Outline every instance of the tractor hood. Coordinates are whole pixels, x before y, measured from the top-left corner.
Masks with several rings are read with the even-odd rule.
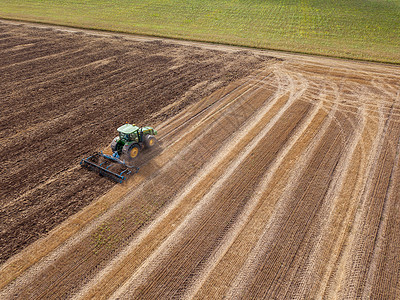
[[[130,134],[138,130],[139,128],[138,126],[129,124],[124,124],[124,125],[119,127],[117,130],[118,132],[126,134]]]

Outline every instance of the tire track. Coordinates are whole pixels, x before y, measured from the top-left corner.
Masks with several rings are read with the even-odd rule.
[[[274,184],[270,187],[271,191],[267,190],[263,195],[263,199],[266,199],[257,210],[256,215],[252,217],[250,224],[243,230],[242,237],[238,239],[237,246],[232,247],[235,248],[229,252],[225,261],[219,271],[216,271],[217,275],[213,278],[200,295],[209,295],[210,291],[212,292],[211,297],[219,297],[223,297],[224,291],[230,285],[233,280],[232,276],[239,273],[240,266],[244,265],[244,258],[249,255],[247,254],[262,234],[265,225],[270,223],[268,219],[272,212],[273,207],[278,203],[278,208],[274,209],[279,211],[281,204],[277,200],[287,198],[288,196],[281,196],[290,192],[297,179],[299,174],[303,172],[308,160],[312,155],[312,148],[310,144],[311,139],[319,141],[322,137],[334,118],[334,114],[327,115],[329,111],[320,115],[318,121],[310,125],[310,129],[302,140],[298,147],[294,149],[289,160],[283,162],[275,180]],[[244,282],[251,274],[247,276],[238,276],[238,282],[244,288]],[[321,93],[321,99],[328,97],[322,88]],[[235,269],[231,271],[231,261],[235,261]],[[215,282],[222,282],[215,286]],[[301,163],[295,164],[296,160]],[[335,106],[333,113],[337,108]],[[213,293],[219,293],[217,296]],[[222,276],[223,280],[219,279]]]
[[[315,286],[315,297],[320,298],[328,298],[337,296],[326,294],[331,289],[333,279],[336,275],[350,231],[350,225],[354,222],[357,206],[361,197],[363,187],[366,183],[367,177],[363,171],[366,170],[373,150],[373,145],[374,137],[377,136],[378,129],[378,125],[366,115],[365,127],[360,140],[354,151],[353,157],[348,166],[343,185],[338,195],[334,201],[335,205],[329,215],[328,228],[323,231],[328,233],[323,239],[324,243],[321,247],[326,249],[321,256],[326,257],[329,262],[324,267],[314,268],[320,272],[314,272],[320,274],[313,280],[320,280],[309,284]],[[333,245],[331,241],[336,241]],[[323,274],[321,270],[326,270]],[[320,259],[321,263],[325,260]]]
[[[349,260],[349,255],[348,251],[355,235],[351,233],[354,222],[355,223],[357,208],[362,201],[362,194],[365,188],[368,184],[367,180],[373,163],[372,159],[377,150],[379,140],[378,137],[382,135],[384,117],[382,113],[378,114],[379,109],[371,110],[367,111],[365,132],[356,152],[353,165],[350,169],[350,178],[346,178],[347,189],[346,185],[340,194],[344,195],[339,198],[342,204],[337,206],[342,213],[338,214],[341,219],[341,215],[345,216],[341,222],[335,221],[332,226],[338,228],[335,233],[334,227],[332,227],[331,235],[335,234],[339,237],[331,256],[328,270],[321,281],[317,296],[329,299],[334,299],[338,297],[341,287],[344,282],[344,261]],[[359,164],[360,171],[365,171],[357,176],[354,171]],[[365,94],[363,98],[368,98],[368,94]],[[331,243],[328,239],[327,237],[327,243]],[[352,175],[354,179],[350,179]]]
[[[305,251],[306,255],[298,255],[305,258],[303,263],[296,265],[301,265],[290,280],[292,286],[297,287],[294,289],[291,288],[285,297],[290,298],[311,298],[322,297],[316,295],[319,287],[326,271],[330,267],[327,261],[331,261],[331,267],[335,259],[334,252],[341,252],[338,250],[332,252],[332,247],[335,246],[337,235],[341,230],[341,228],[345,218],[348,224],[348,217],[346,213],[349,211],[349,205],[355,197],[357,189],[351,192],[354,188],[353,182],[357,182],[358,177],[353,178],[360,175],[362,165],[359,156],[354,157],[354,153],[360,152],[356,150],[360,147],[364,158],[366,157],[363,147],[364,141],[360,140],[363,135],[369,134],[368,130],[364,125],[358,126],[360,115],[357,118],[355,112],[351,112],[346,118],[351,130],[355,136],[352,140],[346,152],[346,158],[342,158],[337,167],[341,171],[336,173],[332,186],[326,196],[323,204],[321,210],[316,217],[315,224],[312,228],[307,238],[308,250]],[[341,123],[346,124],[337,119],[337,125],[342,128],[342,134],[347,131]],[[340,192],[347,183],[347,196]],[[336,96],[339,103],[342,96],[339,92]],[[358,183],[359,190],[361,188],[360,181]],[[325,226],[331,222],[330,228]],[[341,107],[340,112],[345,112]],[[341,200],[338,195],[343,195]],[[351,176],[345,175],[350,172]]]

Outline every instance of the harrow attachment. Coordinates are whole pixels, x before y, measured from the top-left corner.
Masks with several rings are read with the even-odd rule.
[[[113,155],[109,155],[102,153],[104,152],[100,152],[81,160],[80,165],[88,169],[97,173],[102,176],[109,178],[116,182],[121,183],[127,179],[129,175],[137,173],[139,169],[138,167],[128,165],[125,161],[121,160],[116,151]]]

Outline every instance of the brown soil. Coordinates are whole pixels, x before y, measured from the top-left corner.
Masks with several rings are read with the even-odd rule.
[[[116,128],[127,121],[145,125],[155,125],[180,111],[186,106],[199,100],[232,81],[244,76],[265,62],[269,58],[240,53],[229,53],[181,46],[159,41],[149,42],[137,42],[119,38],[93,36],[20,26],[0,23],[0,80],[1,116],[0,120],[1,160],[2,170],[0,178],[2,182],[0,220],[0,263],[45,234],[55,226],[110,189],[114,184],[108,180],[95,176],[79,168],[79,160],[107,146],[116,134]]]
[[[137,115],[140,122],[156,122],[161,145],[156,151],[145,154],[140,172],[125,184],[114,186],[109,182],[59,159],[65,166],[55,175],[55,181],[45,181],[26,187],[30,179],[20,183],[25,195],[13,195],[3,206],[24,209],[21,213],[11,210],[15,218],[34,218],[39,212],[49,219],[54,210],[63,209],[58,198],[75,202],[81,192],[82,203],[91,202],[40,239],[6,261],[0,268],[0,299],[20,298],[139,299],[178,298],[216,299],[224,298],[309,299],[377,298],[396,299],[400,297],[399,242],[400,148],[400,82],[399,67],[275,53],[280,59],[269,59],[260,51],[239,52],[227,47],[217,52],[209,45],[194,48],[165,42],[135,42],[133,37],[111,38],[3,25],[3,39],[14,45],[10,52],[25,50],[30,63],[37,63],[35,54],[43,55],[45,46],[31,52],[18,45],[34,43],[34,33],[41,32],[54,47],[67,39],[86,40],[81,46],[92,54],[76,53],[70,57],[81,58],[83,67],[55,61],[52,66],[60,65],[57,75],[80,70],[106,68],[111,59],[104,54],[89,65],[85,57],[112,47],[114,56],[139,55],[145,60],[157,54],[157,63],[137,66],[128,59],[113,74],[120,83],[98,74],[112,89],[91,81],[77,80],[67,89],[43,90],[44,94],[55,102],[70,98],[69,89],[81,101],[61,105],[71,107],[59,115],[51,116],[52,103],[44,103],[50,108],[25,123],[35,125],[10,129],[11,135],[2,137],[10,146],[18,141],[17,137],[41,139],[40,133],[47,132],[47,139],[58,139],[66,130],[52,132],[47,126],[54,124],[80,133],[86,146],[64,145],[77,165],[86,148],[97,147],[89,137],[94,134],[101,147],[107,146],[102,138],[111,138],[119,120],[117,110],[103,121],[97,108],[92,110],[92,121],[84,117],[94,98],[108,110],[124,108],[123,100],[127,90],[146,92],[132,81],[136,76],[155,93],[171,95],[170,86],[182,86],[178,95],[165,97],[162,103],[155,102],[156,110],[147,112],[149,102],[156,99],[151,93],[138,96],[144,112],[151,115],[148,119]],[[25,79],[21,71],[19,82],[4,82],[8,97],[28,97],[27,89],[22,88],[15,94],[10,87],[26,82],[34,85],[40,76]],[[179,60],[182,71],[170,75],[166,68],[158,72],[171,79],[168,85],[158,82],[157,70],[173,63]],[[243,69],[228,79],[221,69],[234,71],[241,64],[252,74],[245,76]],[[25,209],[24,198],[41,200]],[[22,143],[17,148],[20,158],[28,146]],[[11,170],[15,176],[22,171],[22,157],[21,166]],[[73,185],[77,194],[63,195]],[[87,96],[77,96],[81,89],[89,90]],[[41,150],[50,156],[52,148],[46,147]],[[23,113],[27,107],[13,103]],[[33,112],[40,107],[41,103],[33,103]],[[48,80],[56,81],[57,76],[47,75]],[[183,85],[191,78],[197,83]],[[71,75],[65,82],[73,81],[76,77]],[[90,134],[85,131],[92,123]],[[102,127],[104,136],[97,132]]]

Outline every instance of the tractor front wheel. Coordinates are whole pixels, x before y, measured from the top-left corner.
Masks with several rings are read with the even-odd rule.
[[[152,135],[147,135],[144,137],[144,141],[146,148],[150,148],[154,146],[157,142],[156,138]]]

